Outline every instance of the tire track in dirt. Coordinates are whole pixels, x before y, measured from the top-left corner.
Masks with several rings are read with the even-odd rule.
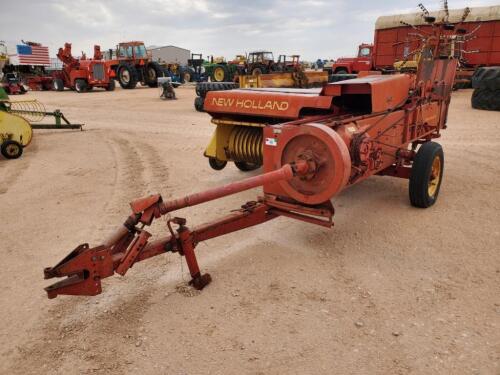
[[[41,368],[46,373],[78,372],[83,373],[122,373],[123,366],[131,364],[123,360],[129,347],[141,345],[139,328],[149,299],[154,290],[150,277],[135,274],[133,283],[122,279],[116,279],[112,282],[104,281],[107,295],[84,299],[64,300],[50,308],[45,326],[41,330],[40,336],[36,334],[23,346],[17,348],[19,357],[9,372],[22,374],[39,373]],[[91,244],[99,243],[103,236],[116,228],[129,213],[128,201],[143,196],[152,179],[154,188],[160,185],[160,181],[168,178],[168,169],[161,163],[154,162],[160,160],[158,152],[145,143],[137,140],[133,134],[120,133],[120,137],[114,134],[107,141],[113,153],[114,164],[110,167],[114,170],[112,194],[104,202],[102,213],[91,232]],[[116,337],[120,344],[108,345],[110,335]],[[123,289],[127,289],[127,293],[123,295]]]
[[[0,175],[2,176],[0,180],[0,195],[5,194],[16,182],[24,173],[30,165],[31,157],[36,157],[36,153],[38,148],[35,142],[30,147],[29,151],[30,151],[29,155],[24,154],[21,158],[14,160],[10,160],[4,159],[0,160]]]

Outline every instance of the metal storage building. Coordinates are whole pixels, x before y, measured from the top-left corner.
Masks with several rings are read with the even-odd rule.
[[[168,46],[156,47],[148,48],[148,49],[152,56],[153,60],[162,63],[177,63],[182,65],[186,65],[191,54],[190,50],[175,46],[169,45]]]

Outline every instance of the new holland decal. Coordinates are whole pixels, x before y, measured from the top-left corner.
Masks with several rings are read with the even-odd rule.
[[[264,110],[285,111],[289,108],[289,104],[287,101],[267,100],[246,99],[224,98],[212,98],[212,105],[220,107],[232,107],[236,109],[251,109]]]

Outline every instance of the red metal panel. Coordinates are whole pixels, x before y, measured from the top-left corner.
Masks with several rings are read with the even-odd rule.
[[[232,113],[242,115],[253,115],[258,116],[291,119],[297,119],[300,115],[300,111],[304,108],[328,109],[331,107],[332,97],[320,96],[317,90],[312,90],[310,94],[299,94],[281,93],[277,91],[232,90],[230,91],[213,91],[208,93],[205,102],[204,107],[205,111],[211,114],[220,113]]]
[[[500,65],[500,61],[497,54],[492,52],[500,51],[500,21],[488,21],[486,22],[467,22],[459,26],[469,33],[476,30],[475,34],[476,38],[466,43],[465,48],[467,51],[479,50],[479,52],[469,53],[464,56],[469,64],[476,66],[479,65]],[[385,29],[375,31],[373,63],[374,68],[379,69],[387,68],[393,66],[394,62],[403,59],[405,46],[408,46],[407,50],[412,51],[417,49],[419,44],[416,40],[409,43],[407,42],[415,38],[407,34],[417,32],[409,26],[402,26],[397,28]],[[430,32],[431,26],[418,26],[419,30]],[[400,43],[394,48],[393,43]]]

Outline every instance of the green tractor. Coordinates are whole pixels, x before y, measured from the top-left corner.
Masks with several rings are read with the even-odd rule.
[[[228,62],[222,57],[213,58],[213,55],[208,63],[207,61],[204,66],[206,75],[210,78],[211,82],[231,82],[235,80],[240,71],[245,69],[246,57],[242,55],[237,55],[235,59]]]

